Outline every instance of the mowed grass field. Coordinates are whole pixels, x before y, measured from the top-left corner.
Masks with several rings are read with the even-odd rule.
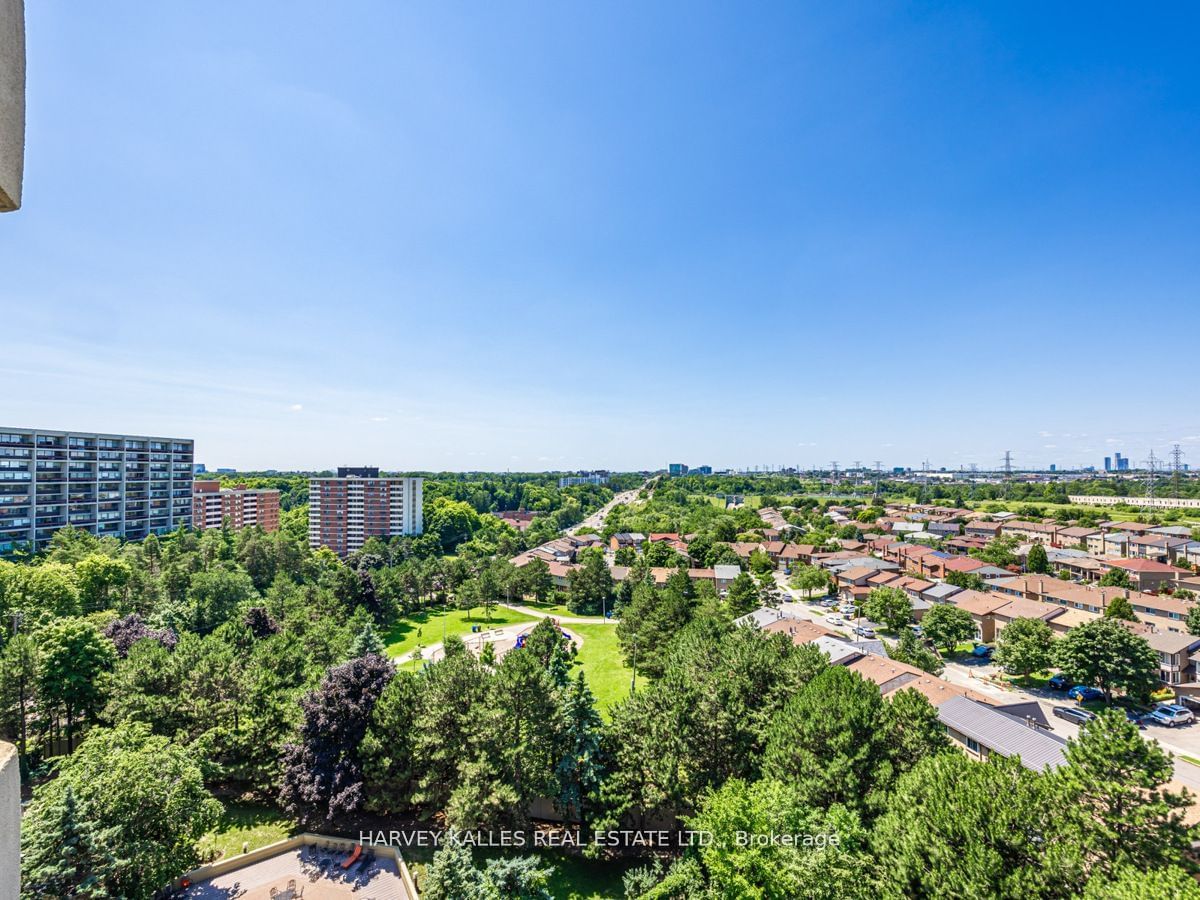
[[[383,637],[388,655],[395,657],[405,654],[421,646],[427,646],[443,642],[443,626],[446,636],[455,635],[462,636],[469,635],[473,626],[491,628],[524,623],[535,623],[537,618],[503,607],[497,606],[492,608],[490,616],[485,616],[482,606],[468,611],[458,609],[440,610],[426,610],[403,617],[390,625]]]
[[[598,708],[606,717],[611,706],[629,695],[633,672],[623,662],[614,624],[567,624],[567,629],[578,633],[582,640],[577,659],[585,675],[588,684],[596,699]]]
[[[216,827],[199,841],[200,852],[206,859],[220,859],[242,854],[244,845],[248,852],[285,839],[298,831],[300,827],[280,811],[271,806],[249,803],[230,802],[225,804],[225,810]]]

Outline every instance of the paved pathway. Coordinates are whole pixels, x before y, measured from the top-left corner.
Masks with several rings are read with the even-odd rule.
[[[477,633],[470,633],[461,636],[468,648],[476,653],[481,652],[484,643],[494,643],[498,658],[514,647],[518,636],[532,629],[535,623],[524,622],[490,629]],[[439,641],[419,649],[421,659],[425,661],[439,661],[443,656],[443,643]],[[399,665],[416,659],[417,649],[392,658],[393,663]],[[562,628],[563,632],[580,648],[583,644],[582,636],[568,628]],[[560,618],[559,622],[589,622],[592,620],[565,620]],[[541,618],[550,618],[545,614],[539,614],[530,610],[530,615],[537,615]]]

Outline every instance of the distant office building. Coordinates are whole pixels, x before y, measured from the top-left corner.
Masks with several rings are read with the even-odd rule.
[[[198,530],[221,527],[227,518],[232,528],[240,528],[257,525],[267,532],[277,531],[280,523],[280,491],[272,489],[251,489],[239,484],[231,489],[222,489],[216,480],[194,481],[193,500],[193,525]]]
[[[572,475],[560,477],[559,482],[559,487],[564,488],[584,484],[590,484],[603,485],[608,483],[609,477],[608,471],[602,470],[587,472],[582,472]]]
[[[1056,464],[1050,464],[1049,469],[1051,473],[1058,471],[1057,470]]]
[[[1121,453],[1116,453],[1115,455],[1116,471],[1129,471],[1129,460],[1127,457],[1123,457]]]
[[[689,474],[689,468],[686,464],[678,463],[670,463],[668,467],[669,476],[673,477],[677,477]]]
[[[423,479],[418,477],[381,478],[377,467],[339,467],[337,477],[318,477],[310,480],[309,501],[309,538],[311,547],[328,547],[343,558],[361,548],[369,537],[387,538],[400,535],[418,535],[422,533]]]
[[[215,469],[217,474],[236,474],[237,470],[234,468],[225,468],[224,467]]]
[[[206,474],[207,470],[205,464],[201,463],[195,463],[193,466],[193,474]]]
[[[56,531],[68,524],[101,536],[110,535],[134,540],[192,525],[193,441],[186,439],[7,428],[0,427],[0,553],[7,553],[18,547],[43,548]]]
[[[1104,471],[1108,472],[1112,471],[1112,458],[1109,456],[1104,456]]]
[[[691,472],[701,475],[711,475],[713,471],[712,467],[708,465],[701,465],[691,470]]]

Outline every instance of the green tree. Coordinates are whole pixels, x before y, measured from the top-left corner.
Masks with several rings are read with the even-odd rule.
[[[601,745],[602,724],[593,695],[587,685],[583,672],[579,672],[562,696],[560,713],[561,727],[556,740],[556,762],[554,772],[556,786],[554,794],[556,807],[566,816],[578,816],[581,822],[581,831],[586,833],[588,820],[588,808],[600,787],[605,767]]]
[[[923,633],[946,654],[952,654],[960,642],[971,639],[976,633],[976,624],[970,613],[965,610],[949,604],[937,603],[923,615],[921,624]]]
[[[240,605],[258,595],[251,578],[244,572],[236,569],[219,567],[194,575],[191,580],[189,594],[191,613],[190,627],[202,635],[213,630],[230,618]]]
[[[899,780],[872,832],[880,892],[883,897],[935,898],[966,896],[1020,899],[1076,896],[1083,880],[1083,864],[1077,847],[1063,837],[1061,800],[1045,778],[1022,766],[1018,760],[996,756],[979,763],[957,752],[928,755]]]
[[[979,575],[975,573],[952,570],[946,573],[945,582],[963,589],[967,589],[979,591],[985,591],[987,587],[985,580]]]
[[[446,836],[440,849],[436,851],[421,887],[421,896],[427,900],[466,900],[470,898],[487,898],[486,883],[481,871],[475,867],[469,849],[461,840],[457,832],[451,831]]]
[[[145,724],[128,724],[113,729],[93,728],[76,752],[60,761],[58,777],[37,787],[21,828],[27,846],[50,846],[61,839],[62,813],[69,788],[77,803],[77,818],[89,822],[96,833],[103,833],[103,847],[117,862],[106,881],[109,892],[118,897],[149,898],[171,879],[200,863],[195,843],[217,823],[222,807],[206,790],[198,762],[191,752],[164,737],[152,735]]]
[[[1029,549],[1026,559],[1026,568],[1029,573],[1048,574],[1050,571],[1050,567],[1047,553],[1044,546],[1039,542],[1034,542]]]
[[[1105,617],[1134,622],[1138,621],[1133,607],[1128,597],[1122,596],[1118,596],[1111,599],[1105,608],[1104,613]]]
[[[790,586],[795,589],[804,591],[807,596],[811,598],[813,591],[822,590],[827,591],[831,583],[828,571],[816,566],[802,566],[795,570],[789,582]]]
[[[810,805],[823,808],[838,803],[857,809],[864,809],[875,786],[886,786],[892,777],[884,725],[885,705],[877,686],[842,666],[832,666],[795,694],[771,724],[764,760],[764,770],[776,777],[794,783],[802,801]]]
[[[1189,608],[1186,618],[1186,625],[1188,633],[1195,635],[1200,635],[1200,604],[1195,604]]]
[[[38,828],[27,827],[24,832],[22,846],[22,898],[109,898],[114,896],[109,889],[121,865],[128,866],[128,860],[119,864],[106,845],[116,837],[114,827],[102,828],[85,814],[80,814],[73,788],[68,784],[60,795],[47,799]]]
[[[107,693],[107,676],[115,661],[113,646],[85,619],[69,618],[58,621],[39,632],[36,640],[40,648],[37,694],[44,708],[53,715],[65,719],[69,750],[73,750],[77,726],[91,721],[104,706]]]
[[[896,633],[912,621],[912,601],[906,592],[897,588],[882,586],[872,589],[863,605],[863,612],[871,620],[882,623],[888,630]]]
[[[24,758],[27,753],[28,723],[38,675],[38,656],[36,644],[27,634],[20,632],[11,638],[0,653],[0,724],[8,733],[16,736],[19,753]]]
[[[99,554],[93,554],[79,561],[74,568],[79,587],[80,597],[85,611],[106,609],[112,606],[118,592],[128,584],[132,577],[132,569],[126,561]]]
[[[572,570],[568,578],[569,606],[572,612],[579,614],[598,615],[611,605],[613,597],[613,579],[603,556],[599,551],[583,551],[580,567]]]
[[[1061,782],[1067,801],[1063,807],[1074,812],[1079,833],[1077,841],[1093,867],[1110,877],[1123,866],[1132,866],[1143,872],[1169,865],[1182,865],[1189,850],[1192,830],[1183,820],[1192,800],[1187,793],[1172,792],[1165,787],[1174,774],[1173,758],[1154,741],[1143,740],[1134,724],[1120,711],[1108,710],[1082,729],[1077,739],[1069,741],[1066,753],[1068,765],[1057,770],[1054,777]]]
[[[1117,566],[1112,566],[1108,570],[1102,577],[1099,582],[1100,587],[1109,586],[1130,589],[1133,587],[1129,574],[1125,569]]]
[[[519,569],[523,581],[524,593],[532,596],[536,602],[545,602],[555,587],[550,573],[548,563],[539,557],[535,557]]]
[[[1018,618],[1011,621],[1000,633],[997,639],[995,661],[1009,674],[1027,678],[1031,673],[1046,670],[1052,664],[1055,638],[1051,627],[1042,619]]]
[[[1109,700],[1114,689],[1121,689],[1131,696],[1141,698],[1149,695],[1158,683],[1159,657],[1144,638],[1129,631],[1114,619],[1098,618],[1072,629],[1056,643],[1056,663],[1073,683],[1097,686]]]
[[[1165,867],[1148,871],[1132,866],[1123,866],[1109,878],[1099,872],[1089,879],[1083,895],[1084,900],[1182,900],[1200,900],[1200,886],[1188,870],[1178,866]]]
[[[932,674],[939,674],[945,668],[942,660],[919,639],[915,635],[911,629],[905,628],[901,630],[899,638],[895,645],[889,649],[888,655],[897,661],[918,667]]]
[[[760,603],[759,589],[753,578],[748,574],[744,572],[737,576],[729,587],[726,597],[726,603],[732,616],[737,617],[748,613],[759,607]]]
[[[735,777],[705,797],[701,811],[687,822],[689,829],[712,836],[710,841],[696,851],[707,880],[707,896],[738,898],[808,898],[812,900],[854,900],[876,896],[872,885],[862,876],[869,863],[865,855],[866,833],[855,814],[838,805],[827,811],[811,807],[795,787],[780,780],[766,780],[749,783]],[[738,838],[742,835],[837,835],[836,844],[772,843],[752,844]]]

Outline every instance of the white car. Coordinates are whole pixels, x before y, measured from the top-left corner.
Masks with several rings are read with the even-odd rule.
[[[831,614],[826,617],[826,623],[834,625],[840,625],[844,624],[844,619],[839,614]]]
[[[1191,710],[1176,704],[1165,703],[1158,706],[1147,718],[1151,721],[1169,727],[1191,723],[1195,717]]]
[[[852,605],[844,604],[839,607],[839,612],[844,616],[855,616],[856,608]]]

